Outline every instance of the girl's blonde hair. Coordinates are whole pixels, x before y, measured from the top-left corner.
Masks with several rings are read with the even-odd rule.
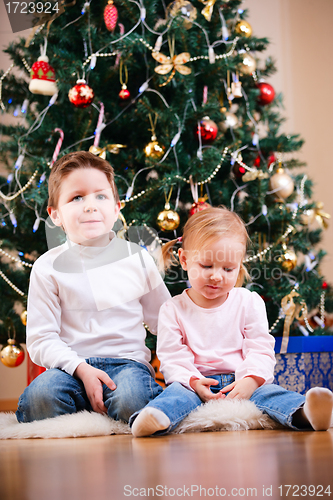
[[[244,222],[236,213],[231,211],[224,207],[210,207],[196,213],[189,218],[184,227],[182,237],[169,242],[162,247],[162,253],[165,269],[169,269],[173,265],[177,265],[178,261],[174,255],[173,250],[176,244],[181,241],[181,247],[185,250],[201,250],[218,239],[225,237],[236,237],[244,246],[244,250],[243,261],[245,257],[247,244],[249,241],[249,237]],[[250,277],[242,261],[236,286],[242,286],[244,280]]]

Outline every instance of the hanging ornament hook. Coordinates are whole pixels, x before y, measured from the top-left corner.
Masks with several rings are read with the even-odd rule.
[[[119,96],[122,100],[126,100],[130,98],[130,93],[128,89],[127,90],[128,76],[128,72],[127,67],[123,62],[121,59],[120,63],[119,72],[119,76],[120,82],[122,86],[120,93],[119,91]]]

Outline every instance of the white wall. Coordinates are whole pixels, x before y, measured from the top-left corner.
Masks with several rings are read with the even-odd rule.
[[[332,90],[333,74],[332,56],[333,52],[333,41],[331,36],[333,13],[333,0],[256,0],[245,0],[243,6],[249,9],[249,21],[256,36],[270,38],[271,44],[264,56],[272,55],[276,62],[278,72],[268,80],[277,92],[283,92],[285,110],[284,115],[287,119],[283,128],[285,132],[299,134],[306,141],[298,158],[307,163],[306,172],[314,184],[314,200],[324,202],[324,210],[333,216],[333,198],[332,194],[333,174],[331,149],[333,129],[333,94]],[[327,251],[321,270],[329,282],[333,283],[333,220],[324,234],[320,247]]]
[[[23,391],[26,386],[27,376],[27,356],[25,356],[25,360],[20,366],[12,368],[7,367],[0,361],[0,400],[10,400],[17,399]],[[26,352],[25,344],[22,346]]]
[[[332,194],[333,176],[332,155],[331,150],[333,127],[333,94],[332,90],[333,72],[332,56],[333,52],[333,39],[331,35],[333,12],[333,0],[255,0],[245,0],[243,6],[251,11],[249,20],[256,36],[269,37],[271,44],[264,56],[272,55],[276,60],[278,72],[269,81],[277,92],[284,93],[285,115],[287,119],[284,130],[290,133],[298,133],[306,140],[300,156],[308,164],[307,173],[315,184],[314,197],[317,201],[323,201],[325,210],[333,215],[333,198]],[[26,378],[25,367],[10,369],[0,365],[0,399],[17,398],[24,386]],[[333,246],[333,221],[325,234],[321,245],[329,254],[321,268],[328,281],[333,282],[332,250]],[[3,48],[13,37],[5,11],[4,3],[0,1],[0,47]],[[11,65],[7,55],[0,53],[0,67],[5,70]],[[29,31],[15,35],[27,36]]]

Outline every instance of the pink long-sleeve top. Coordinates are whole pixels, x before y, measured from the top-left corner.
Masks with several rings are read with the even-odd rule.
[[[275,363],[274,345],[275,341],[268,331],[268,324],[264,300],[256,293],[244,288],[234,288],[230,292],[226,300],[221,306],[214,308],[203,308],[195,304],[190,298],[186,290],[181,294],[170,299],[162,305],[159,314],[157,344],[157,354],[161,364],[161,370],[168,385],[176,380],[191,390],[189,383],[192,376],[200,379],[212,375],[234,373],[236,381],[250,375],[260,377],[267,383],[272,383]]]

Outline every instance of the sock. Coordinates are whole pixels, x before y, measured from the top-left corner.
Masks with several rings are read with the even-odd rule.
[[[149,436],[160,430],[164,430],[168,428],[170,424],[170,421],[167,415],[160,410],[150,407],[142,410],[136,418],[132,426],[131,430],[134,437],[138,437]]]
[[[325,388],[316,387],[310,389],[306,394],[305,404],[303,408],[304,415],[311,425],[313,429],[317,431],[322,430],[326,430],[330,427],[331,423],[333,407],[333,394],[330,390]]]

